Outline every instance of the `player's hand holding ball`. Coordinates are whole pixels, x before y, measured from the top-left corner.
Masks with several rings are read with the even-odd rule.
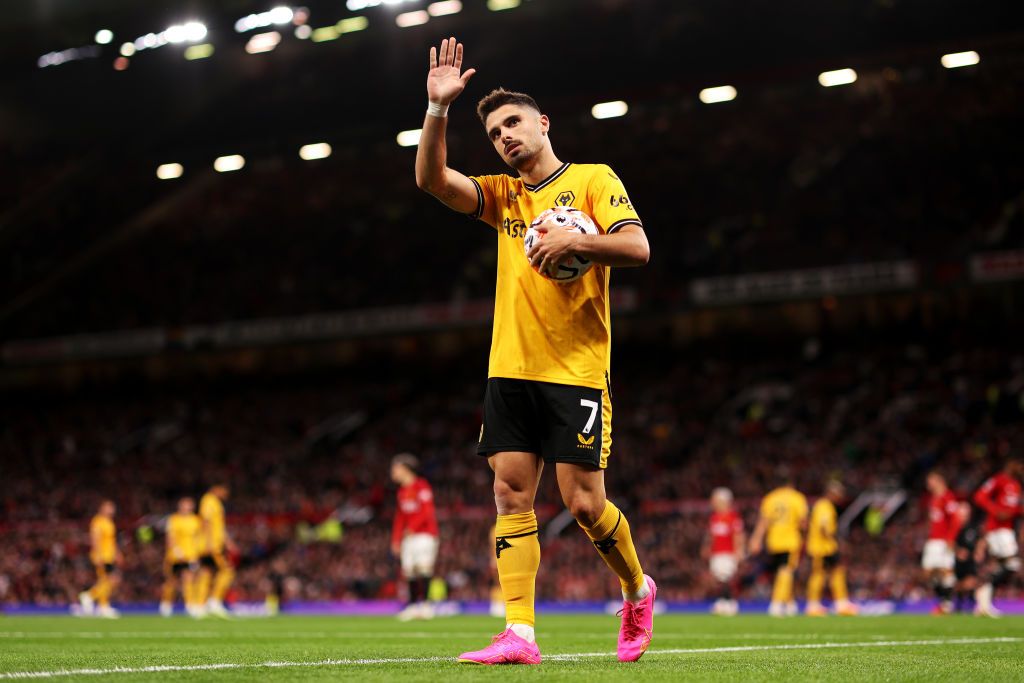
[[[571,282],[580,279],[593,265],[590,260],[576,255],[580,241],[585,234],[599,234],[596,226],[587,214],[578,209],[563,207],[557,207],[543,212],[534,219],[524,238],[524,248],[531,266],[543,277],[561,283]]]

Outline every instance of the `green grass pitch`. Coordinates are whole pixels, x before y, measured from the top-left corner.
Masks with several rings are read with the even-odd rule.
[[[149,681],[178,680],[193,681],[276,680],[327,681],[335,679],[445,681],[472,680],[537,680],[642,681],[834,680],[851,681],[951,680],[1024,681],[1024,618],[985,620],[966,616],[932,617],[791,618],[782,620],[753,615],[730,618],[674,615],[658,616],[653,644],[639,664],[619,664],[614,656],[618,620],[610,616],[540,616],[538,638],[545,661],[538,667],[482,667],[454,662],[463,650],[481,648],[501,626],[500,620],[483,617],[455,617],[407,623],[385,618],[355,617],[294,617],[196,621],[185,618],[127,617],[117,620],[34,617],[0,617],[0,679]]]

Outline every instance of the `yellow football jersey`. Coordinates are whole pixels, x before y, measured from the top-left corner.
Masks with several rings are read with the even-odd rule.
[[[116,557],[116,530],[114,522],[106,516],[97,515],[92,518],[90,525],[91,548],[90,557],[92,562],[96,564],[110,564],[114,562]]]
[[[206,522],[207,530],[203,551],[211,553],[222,553],[226,534],[224,506],[221,500],[213,494],[208,492],[201,498],[199,508],[199,516]]]
[[[813,557],[826,557],[838,551],[838,543],[836,539],[837,521],[837,512],[833,503],[826,498],[819,498],[812,507],[810,518],[807,542],[807,554]]]
[[[602,234],[612,233],[630,223],[641,223],[621,181],[606,164],[564,164],[545,180],[533,186],[506,174],[471,177],[478,191],[478,210],[472,215],[493,226],[498,232],[498,260],[493,331],[488,376],[539,381],[605,389],[610,365],[609,267],[596,264],[582,277],[574,282],[561,284],[546,279],[532,269],[524,253],[524,236],[533,218],[552,207],[574,207],[590,215]]]
[[[801,524],[807,518],[808,508],[805,496],[791,487],[780,487],[766,495],[761,504],[761,516],[768,522],[767,536],[765,545],[769,553],[795,552],[801,548]]]
[[[200,517],[195,514],[186,514],[174,513],[167,520],[167,559],[175,563],[195,561],[199,558],[201,522]]]

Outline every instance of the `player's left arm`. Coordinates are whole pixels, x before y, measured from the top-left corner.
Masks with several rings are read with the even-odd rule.
[[[614,267],[635,267],[647,264],[650,257],[650,246],[641,221],[628,196],[622,182],[607,165],[597,165],[594,170],[594,176],[588,187],[587,196],[593,220],[601,229],[601,234],[590,235],[568,230],[556,229],[554,225],[541,224],[538,228],[546,231],[543,239],[538,240],[528,255],[532,264],[542,272],[553,270],[557,265],[573,255],[587,259],[602,265]]]
[[[767,523],[763,513],[759,518],[757,523],[752,533],[749,546],[749,555],[759,555],[763,548],[764,535]]]

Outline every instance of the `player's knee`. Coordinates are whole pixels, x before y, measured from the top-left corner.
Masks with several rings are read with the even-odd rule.
[[[530,492],[526,487],[519,486],[514,482],[496,478],[493,489],[496,504],[499,514],[513,514],[527,511],[532,508],[532,504]]]
[[[597,523],[604,511],[605,505],[604,500],[590,494],[579,492],[565,497],[564,503],[572,516],[584,527],[590,527]]]

